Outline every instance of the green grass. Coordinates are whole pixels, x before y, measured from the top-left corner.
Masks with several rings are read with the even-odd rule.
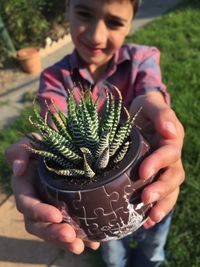
[[[11,175],[11,170],[7,163],[5,159],[4,154],[5,149],[9,147],[12,144],[16,142],[23,137],[25,133],[29,132],[33,129],[27,119],[29,115],[30,115],[32,110],[30,108],[26,108],[22,113],[18,119],[12,124],[8,126],[7,126],[2,130],[0,132],[0,141],[1,139],[0,146],[0,167],[1,165],[0,172],[0,192],[3,192],[9,194],[11,193],[10,179]]]
[[[129,37],[127,41],[137,43],[151,45],[158,47],[161,51],[161,66],[164,80],[172,97],[172,106],[185,128],[185,142],[183,152],[183,161],[186,174],[186,179],[181,189],[181,193],[176,207],[172,225],[167,245],[168,256],[165,266],[176,267],[200,267],[200,261],[200,188],[200,109],[200,81],[199,77],[200,67],[200,1],[196,0],[185,1],[179,8],[162,17],[157,19],[142,30]]]
[[[186,180],[181,189],[181,193],[174,214],[173,221],[167,245],[167,260],[164,266],[177,267],[200,267],[200,196],[200,127],[200,81],[199,77],[200,67],[200,36],[199,32],[200,26],[200,0],[188,0],[177,9],[156,20],[144,29],[129,37],[127,41],[132,42],[156,46],[161,50],[161,64],[164,81],[167,85],[172,97],[172,106],[183,124],[185,129],[185,143],[183,151],[183,161],[186,172]],[[29,110],[26,110],[18,120],[17,122],[1,131],[0,136],[0,164],[1,168],[0,173],[0,183],[4,191],[11,192],[9,178],[11,173],[5,162],[3,154],[4,149],[21,137],[20,132],[26,132],[30,130],[30,126],[27,121]]]

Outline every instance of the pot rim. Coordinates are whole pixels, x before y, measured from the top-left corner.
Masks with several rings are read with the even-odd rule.
[[[112,170],[107,171],[102,175],[106,177],[98,178],[99,176],[100,175],[96,176],[97,180],[91,183],[89,183],[83,186],[84,185],[71,185],[67,184],[65,185],[60,182],[60,186],[59,184],[55,182],[55,178],[52,177],[57,175],[53,173],[52,173],[45,168],[44,169],[44,164],[41,157],[39,162],[38,169],[39,176],[43,184],[47,187],[53,190],[55,190],[55,189],[60,192],[69,192],[71,193],[79,191],[85,192],[90,191],[109,183],[116,179],[119,176],[127,170],[130,166],[131,165],[135,165],[137,162],[137,160],[140,155],[140,151],[141,143],[143,142],[143,138],[141,132],[134,125],[131,132],[131,144],[128,152],[124,159],[118,164],[118,168],[116,168]],[[56,176],[60,177],[59,175]]]
[[[35,47],[27,47],[25,48],[19,49],[16,54],[17,59],[20,60],[24,60],[34,56],[38,54],[39,52],[39,48]]]

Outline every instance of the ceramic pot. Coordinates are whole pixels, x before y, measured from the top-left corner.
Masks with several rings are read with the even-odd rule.
[[[39,179],[37,182],[37,186],[41,198],[46,202],[54,205],[60,209],[63,215],[63,221],[72,224],[76,229],[78,235],[85,240],[103,241],[120,239],[138,229],[146,220],[151,205],[144,205],[140,200],[141,192],[146,185],[152,182],[153,178],[145,181],[138,179],[138,168],[142,159],[149,154],[149,145],[143,137],[138,129],[134,127],[131,133],[131,146],[126,156],[118,165],[115,169],[104,173],[101,177],[97,177],[96,182],[81,187],[78,185],[68,185],[63,178],[56,177],[55,174],[50,173],[45,167],[43,161],[40,161],[39,168]]]
[[[41,62],[39,50],[38,48],[24,48],[19,50],[18,49],[16,56],[17,59],[20,63],[23,70],[27,73],[36,73],[36,74],[41,72]]]

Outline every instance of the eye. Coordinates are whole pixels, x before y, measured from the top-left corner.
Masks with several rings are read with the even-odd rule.
[[[124,27],[124,23],[118,20],[114,19],[109,19],[107,22],[108,27],[112,28],[110,29],[115,29],[119,28]]]
[[[85,20],[88,19],[92,18],[92,14],[88,13],[90,12],[84,11],[77,11],[77,14],[80,18]]]

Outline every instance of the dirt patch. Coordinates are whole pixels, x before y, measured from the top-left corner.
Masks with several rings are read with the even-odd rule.
[[[13,86],[19,82],[24,79],[29,75],[25,73],[24,73],[20,67],[20,66],[16,64],[15,67],[12,63],[12,66],[8,68],[0,69],[0,96],[13,88]]]

